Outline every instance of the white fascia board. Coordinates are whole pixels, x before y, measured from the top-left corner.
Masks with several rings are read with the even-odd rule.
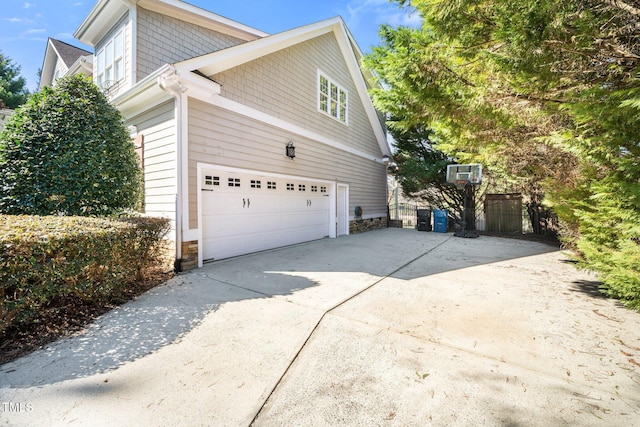
[[[73,75],[80,73],[83,69],[88,72],[88,75],[91,75],[93,71],[93,55],[87,55],[78,58],[73,64],[69,67],[68,74]]]
[[[362,70],[358,61],[363,56],[352,39],[344,23],[340,20],[339,30],[335,33],[346,63],[348,67],[353,81],[356,86],[358,94],[362,103],[381,150],[382,154],[392,157],[391,149],[388,143],[386,134],[378,118],[378,116],[369,94]],[[355,45],[358,51],[354,50]]]
[[[167,64],[146,77],[131,88],[114,98],[111,102],[123,115],[125,119],[131,118],[143,111],[154,107],[172,98],[173,97],[160,87],[159,82],[159,77],[171,71],[172,67]]]
[[[169,16],[207,28],[235,37],[248,41],[268,36],[270,34],[208,11],[179,0],[138,0],[137,4],[145,9]]]
[[[225,49],[181,62],[175,65],[177,70],[184,71],[198,70],[206,75],[213,75],[253,60],[292,46],[330,32],[335,31],[334,27],[341,22],[341,18],[333,18],[276,34],[257,40]]]
[[[135,6],[135,0],[99,0],[94,6],[80,26],[74,34],[74,37],[81,42],[92,47],[95,47],[116,22],[131,8]]]
[[[51,85],[53,77],[56,61],[58,54],[49,37],[47,44],[43,61],[43,64],[41,68],[41,76],[39,85],[38,89],[41,89],[42,87]]]
[[[175,75],[180,81],[184,89],[184,93],[189,97],[200,100],[204,102],[210,102],[213,98],[221,93],[221,85],[214,81],[192,72],[182,72],[175,69]]]
[[[111,103],[119,109],[125,118],[129,118],[138,114],[142,111],[152,108],[174,97],[167,89],[186,94],[190,97],[209,103],[220,93],[221,87],[218,83],[193,73],[180,73],[171,65],[167,64],[143,79],[130,89],[114,98]]]

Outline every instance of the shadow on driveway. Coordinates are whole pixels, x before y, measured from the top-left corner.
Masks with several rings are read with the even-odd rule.
[[[341,277],[358,291],[388,276],[407,280],[472,266],[557,251],[554,247],[539,243],[510,241],[503,250],[496,238],[463,239],[455,238],[450,234],[441,234],[399,229],[384,229],[366,233],[332,239],[327,239],[211,263],[198,270],[179,275],[162,285],[100,317],[82,333],[56,342],[39,351],[0,366],[0,383],[6,387],[21,388],[45,385],[106,372],[124,363],[138,359],[176,341],[200,323],[203,318],[223,304],[238,301],[291,295],[302,289],[317,287],[317,283],[306,272],[334,273],[336,288],[327,304],[339,303],[355,293],[342,288]],[[492,239],[491,251],[487,250],[486,241]]]

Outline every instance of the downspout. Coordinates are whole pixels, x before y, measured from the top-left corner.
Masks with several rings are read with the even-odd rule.
[[[182,147],[184,142],[182,136],[183,125],[182,121],[183,97],[184,88],[181,83],[174,67],[170,65],[166,72],[162,73],[158,78],[158,86],[174,97],[174,115],[176,122],[176,196],[175,217],[176,239],[175,243],[176,258],[174,262],[174,268],[176,272],[181,271],[182,253],[183,218],[182,203],[184,195],[182,193]]]

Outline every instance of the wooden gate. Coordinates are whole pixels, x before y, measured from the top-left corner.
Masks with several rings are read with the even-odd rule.
[[[522,233],[523,216],[522,203],[522,196],[518,193],[510,194],[489,194],[485,195],[484,207],[485,215],[485,227],[486,231],[508,233]]]

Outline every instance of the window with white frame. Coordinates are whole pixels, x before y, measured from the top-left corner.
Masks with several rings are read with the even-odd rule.
[[[105,89],[121,81],[124,77],[124,29],[119,29],[114,36],[106,42],[97,54],[97,72],[96,77],[98,86]]]
[[[347,91],[323,74],[319,72],[318,75],[318,106],[319,110],[346,124],[348,121],[347,106],[348,108],[348,95]]]

